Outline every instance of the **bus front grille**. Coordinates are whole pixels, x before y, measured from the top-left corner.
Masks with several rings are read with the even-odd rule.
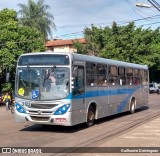
[[[29,110],[27,111],[31,114],[39,114],[38,111],[39,110]],[[40,112],[42,113],[40,114],[53,114],[53,112],[52,111],[48,111],[44,110]]]
[[[32,120],[37,121],[48,121],[49,119],[49,117],[45,117],[35,116],[30,116]]]
[[[32,108],[43,109],[50,109],[58,105],[56,104],[34,104],[32,102],[30,107]]]

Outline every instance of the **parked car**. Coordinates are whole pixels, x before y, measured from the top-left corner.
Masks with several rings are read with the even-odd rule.
[[[157,83],[150,83],[149,88],[149,93],[155,93],[160,94],[160,89]]]
[[[160,86],[158,86],[157,94],[160,94]]]

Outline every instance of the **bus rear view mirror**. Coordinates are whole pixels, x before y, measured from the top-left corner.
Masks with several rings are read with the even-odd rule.
[[[73,76],[76,77],[78,76],[78,67],[74,67],[73,70]]]

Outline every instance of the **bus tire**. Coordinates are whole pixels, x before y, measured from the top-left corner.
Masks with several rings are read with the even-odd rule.
[[[90,127],[94,125],[95,117],[95,111],[93,107],[94,106],[90,106],[88,110],[87,119],[87,123],[86,121],[87,127]]]
[[[130,108],[130,112],[131,114],[135,113],[136,105],[136,100],[134,99],[131,100]]]

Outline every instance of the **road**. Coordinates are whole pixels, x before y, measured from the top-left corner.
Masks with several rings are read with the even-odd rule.
[[[156,94],[151,94],[149,98],[149,107],[144,107],[138,110],[137,110],[135,114],[131,114],[127,112],[98,120],[93,127],[86,128],[84,124],[79,125],[71,127],[51,126],[47,127],[47,128],[40,125],[32,125],[29,123],[16,123],[13,116],[10,112],[5,110],[5,107],[0,107],[0,147],[87,147],[96,146],[105,140],[110,140],[139,126],[151,120],[160,116],[160,102],[159,104],[160,95]]]

